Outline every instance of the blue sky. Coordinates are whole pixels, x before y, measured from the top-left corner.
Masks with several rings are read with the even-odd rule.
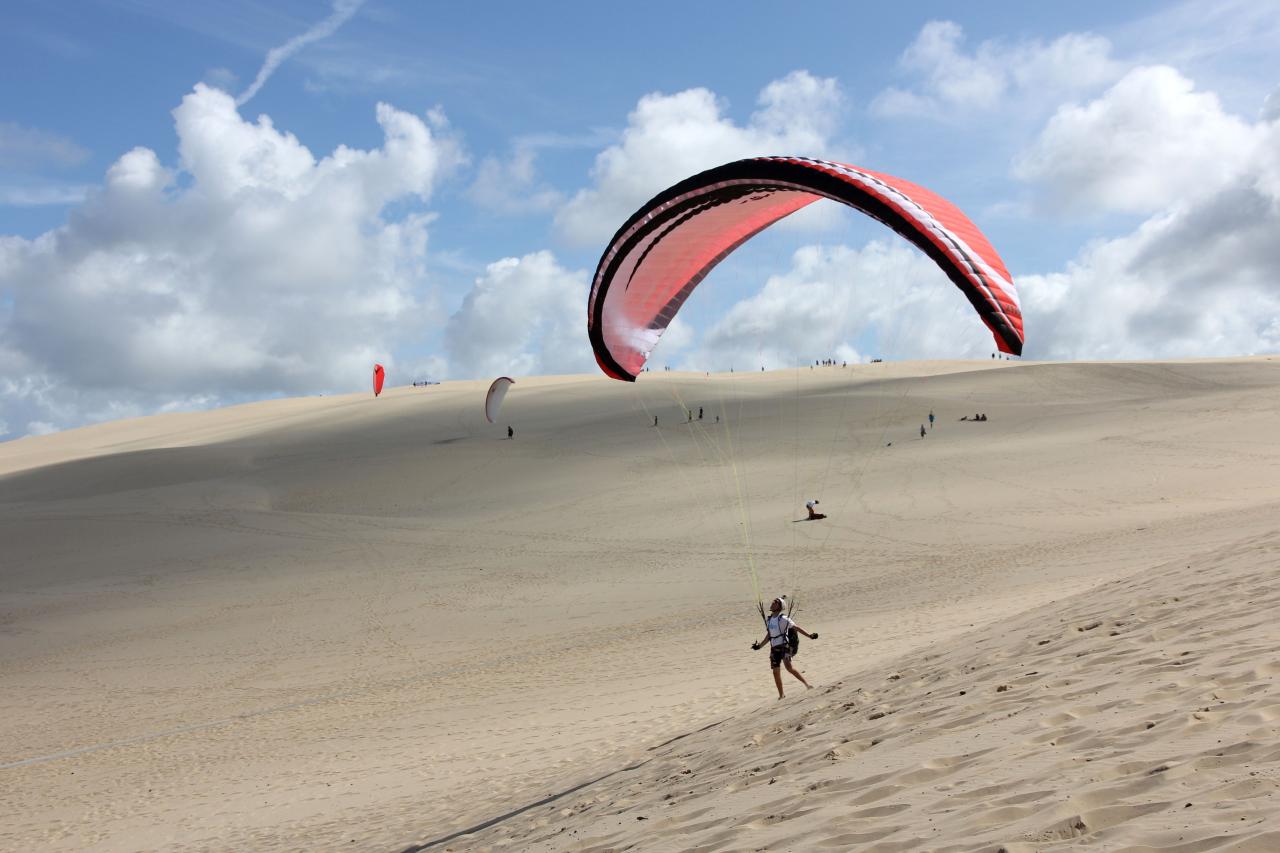
[[[673,181],[740,155],[794,153],[852,162],[930,186],[964,208],[1000,250],[1025,300],[1029,358],[1135,358],[1270,352],[1280,346],[1280,130],[1280,2],[1013,4],[808,4],[801,10],[760,3],[419,4],[389,0],[204,4],[135,0],[58,4],[6,3],[0,56],[0,438],[13,438],[115,417],[363,387],[372,360],[388,363],[391,380],[594,370],[585,348],[585,288],[605,240],[632,209]],[[816,210],[755,240],[719,268],[689,303],[654,358],[692,369],[758,359],[774,367],[831,353],[850,358],[986,355],[991,342],[929,262],[852,212]]]

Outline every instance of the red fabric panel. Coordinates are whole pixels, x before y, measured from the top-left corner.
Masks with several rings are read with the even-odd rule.
[[[663,316],[664,309],[689,282],[700,274],[726,249],[818,198],[814,195],[795,192],[775,192],[710,208],[670,230],[656,232],[629,252],[614,276],[614,283],[604,310],[604,335],[620,365],[634,375],[642,368],[650,351],[673,317],[673,311]],[[643,256],[643,265],[637,270],[636,265]]]

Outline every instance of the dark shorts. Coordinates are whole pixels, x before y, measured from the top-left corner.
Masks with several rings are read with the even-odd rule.
[[[789,660],[790,656],[788,645],[784,644],[777,646],[772,646],[771,651],[770,662],[771,668],[779,668],[784,659]]]

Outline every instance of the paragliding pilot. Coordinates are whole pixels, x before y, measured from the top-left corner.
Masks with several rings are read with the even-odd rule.
[[[793,621],[783,612],[786,605],[785,595],[773,600],[770,606],[770,614],[766,619],[767,634],[763,639],[752,644],[752,649],[757,650],[767,644],[770,648],[770,663],[779,699],[785,698],[780,667],[785,665],[785,669],[809,689],[812,687],[792,665],[792,658],[798,648],[799,640],[797,635],[803,635],[813,640],[818,639],[818,634],[807,632]]]

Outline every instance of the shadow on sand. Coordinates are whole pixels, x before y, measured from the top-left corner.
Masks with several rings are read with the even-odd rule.
[[[569,788],[480,823],[427,842],[404,848],[400,853],[418,853],[491,827],[540,806],[554,802],[580,790],[617,775],[635,770],[654,760],[650,758],[632,764]],[[654,751],[691,735],[706,731],[722,724],[724,719],[685,733],[649,748],[650,753]]]

